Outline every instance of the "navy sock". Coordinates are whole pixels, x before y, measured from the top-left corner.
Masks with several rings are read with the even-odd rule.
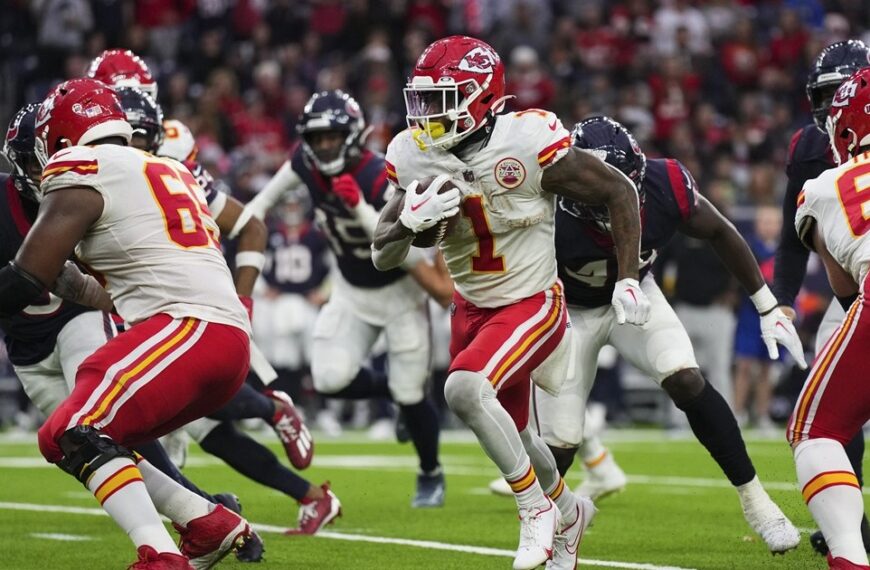
[[[221,421],[230,421],[253,418],[261,418],[267,422],[271,422],[275,410],[273,401],[250,385],[245,383],[230,401],[222,408],[208,417]]]
[[[844,446],[846,453],[861,486],[863,486],[863,460],[865,445],[863,430],[859,430],[853,439]]]
[[[438,456],[439,429],[438,415],[431,401],[426,399],[414,405],[400,405],[401,412],[404,416],[406,425],[420,460],[420,469],[425,473],[430,473],[439,467]]]
[[[365,399],[385,397],[391,399],[391,395],[388,388],[386,377],[381,373],[376,372],[368,368],[362,367],[348,386],[334,393],[324,393],[323,395],[330,398],[347,399]]]
[[[207,452],[221,459],[240,473],[257,482],[286,494],[297,500],[303,500],[311,484],[282,465],[270,450],[236,429],[231,423],[225,422],[213,429],[199,444]]]
[[[155,440],[138,446],[133,450],[143,457],[156,468],[184,487],[211,502],[217,504],[215,498],[199,488],[182,474],[168,456],[165,450],[159,442]]]
[[[675,404],[685,412],[691,428],[699,442],[705,447],[733,485],[738,486],[749,482],[755,477],[756,472],[747,452],[741,433],[731,409],[721,395],[709,382],[705,382],[704,388],[697,396],[685,402]]]

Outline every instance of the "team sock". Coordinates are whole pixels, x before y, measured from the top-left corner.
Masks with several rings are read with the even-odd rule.
[[[860,530],[860,523],[863,512],[863,497],[856,475],[852,469],[842,445],[835,440],[821,438],[804,441],[797,445],[794,452],[798,481],[801,487],[804,500],[823,534],[832,556],[843,558],[859,565],[868,565],[868,560]]]
[[[529,427],[520,432],[521,439],[536,473],[543,491],[551,498],[558,508],[561,515],[560,524],[562,528],[574,523],[579,515],[577,499],[566,486],[562,477],[558,472],[555,459],[541,437]]]
[[[222,408],[208,417],[220,421],[232,421],[253,418],[260,418],[270,423],[275,413],[275,407],[272,400],[245,382],[231,400]]]
[[[213,429],[199,444],[207,452],[221,459],[240,473],[257,482],[286,494],[299,501],[303,499],[310,487],[310,483],[282,465],[277,458],[270,450],[249,437],[241,433],[230,423],[224,422]]]
[[[581,445],[579,449],[579,454],[587,469],[591,469],[600,464],[607,458],[609,452],[603,445],[601,441],[596,435],[585,440]]]
[[[141,473],[132,459],[125,457],[116,457],[95,470],[88,480],[86,486],[93,493],[104,509],[131,539],[137,548],[144,545],[150,546],[159,552],[180,553],[173,540],[167,532],[149,495]]]
[[[350,399],[387,398],[392,397],[389,391],[386,376],[381,373],[376,372],[363,366],[348,386],[336,392],[323,395],[331,398]]]
[[[415,405],[400,405],[401,410],[409,433],[420,460],[420,468],[423,473],[430,474],[438,470],[439,466],[438,456],[439,428],[437,412],[429,399],[425,399]]]
[[[216,503],[214,497],[199,488],[182,474],[171,460],[163,447],[157,440],[138,446],[134,450],[146,460],[154,467],[182,486],[203,498],[212,503]]]
[[[137,464],[150,497],[158,512],[167,517],[173,522],[185,526],[193,519],[207,515],[212,509],[214,505],[202,497],[190,491],[160,471],[145,459],[140,458]]]
[[[686,415],[692,431],[701,444],[705,447],[735,488],[748,483],[757,475],[748,454],[735,418],[727,403],[721,395],[709,382],[705,382],[704,388],[697,396],[685,402],[676,404]]]
[[[547,504],[547,500],[535,472],[528,459],[527,459],[524,465],[514,473],[504,475],[504,477],[513,491],[515,499],[519,508],[528,509]]]

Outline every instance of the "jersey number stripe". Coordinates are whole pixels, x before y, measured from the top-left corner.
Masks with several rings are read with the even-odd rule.
[[[490,229],[488,221],[482,202],[482,196],[467,196],[462,205],[463,214],[471,221],[473,230],[478,242],[478,255],[472,256],[472,268],[474,272],[497,273],[505,271],[504,256],[495,256],[495,241]]]
[[[184,248],[206,247],[215,244],[214,236],[206,230],[201,215],[203,211],[197,195],[198,184],[189,172],[175,168],[167,162],[145,162],[144,174],[154,198],[163,214],[167,234],[171,241]]]
[[[866,191],[870,188],[870,163],[865,162],[847,170],[838,177],[836,184],[841,205],[852,233],[854,237],[862,236],[870,230],[870,192]]]

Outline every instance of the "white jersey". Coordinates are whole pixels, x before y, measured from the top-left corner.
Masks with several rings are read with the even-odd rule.
[[[174,160],[155,157],[145,152],[119,145],[99,145],[94,147],[76,146],[56,153],[45,166],[41,187],[45,194],[74,187],[89,187],[100,193],[104,202],[102,215],[89,229],[76,248],[76,255],[105,285],[121,317],[127,322],[136,323],[160,313],[166,313],[174,318],[193,317],[206,321],[231,325],[250,332],[246,311],[237,297],[232,277],[219,248],[219,231],[208,210],[203,193],[190,172],[182,165]]]
[[[809,243],[811,238],[808,234],[812,227],[811,221],[815,221],[827,248],[837,262],[860,284],[866,276],[870,260],[870,203],[867,190],[870,172],[870,152],[858,156],[835,168],[824,171],[820,176],[807,182],[798,197],[798,207],[794,223],[798,234],[805,243]]]
[[[498,116],[490,137],[484,146],[462,160],[450,152],[435,148],[421,149],[415,141],[411,130],[405,130],[394,138],[387,150],[387,175],[394,184],[406,189],[413,180],[441,174],[449,174],[460,188],[462,196],[462,217],[454,232],[442,242],[441,248],[458,292],[471,303],[480,307],[497,307],[509,304],[550,288],[557,278],[554,238],[554,219],[555,197],[541,188],[542,171],[566,154],[570,145],[569,134],[554,113],[533,109]]]

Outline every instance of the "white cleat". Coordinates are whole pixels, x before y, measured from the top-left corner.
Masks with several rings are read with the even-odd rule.
[[[758,498],[744,505],[743,510],[744,517],[752,529],[761,536],[772,554],[782,554],[797,547],[800,541],[800,533],[781,510],[766,494],[763,498]]]
[[[546,563],[547,570],[574,570],[577,566],[580,543],[584,533],[590,524],[596,513],[597,509],[591,499],[587,497],[577,497],[576,515],[571,523],[561,529],[554,538],[553,555],[551,560]]]
[[[559,511],[554,502],[547,497],[547,504],[529,509],[520,508],[519,515],[521,525],[520,530],[520,542],[513,563],[513,570],[531,570],[548,561],[553,555],[553,544],[560,515]]]
[[[627,476],[614,460],[612,455],[608,450],[605,457],[596,465],[586,468],[586,475],[583,481],[574,491],[574,495],[591,497],[593,501],[597,501],[610,495],[623,491],[627,484]]]
[[[513,497],[514,495],[513,491],[508,483],[505,479],[500,477],[490,482],[488,486],[489,490],[494,494],[500,496]]]

